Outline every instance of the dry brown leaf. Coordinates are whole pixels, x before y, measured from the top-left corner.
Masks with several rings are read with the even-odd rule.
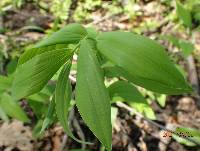
[[[3,146],[7,148],[16,148],[20,150],[21,151],[32,151],[34,146],[33,145],[33,140],[31,131],[29,127],[23,125],[23,123],[19,121],[12,121],[11,123],[7,122],[3,123],[0,128],[0,146]]]

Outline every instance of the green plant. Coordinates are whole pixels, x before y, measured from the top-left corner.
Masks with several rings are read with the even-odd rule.
[[[57,117],[67,134],[77,141],[82,142],[73,136],[67,123],[67,114],[70,107],[70,102],[72,99],[72,90],[70,82],[68,78],[70,71],[73,54],[78,54],[77,73],[75,100],[76,105],[83,119],[90,129],[94,134],[106,148],[107,150],[111,150],[111,138],[112,134],[111,119],[111,97],[119,96],[125,100],[131,98],[135,101],[142,101],[146,104],[142,96],[134,85],[137,85],[155,92],[174,95],[193,91],[187,83],[182,75],[170,60],[167,55],[163,47],[159,44],[143,36],[128,32],[119,32],[121,31],[112,32],[98,33],[93,30],[89,30],[78,24],[70,24],[38,43],[32,48],[27,50],[19,59],[17,68],[13,76],[14,78],[11,89],[12,99],[16,101],[39,92],[48,82],[59,69],[62,68],[59,74],[58,81],[50,105],[43,127],[44,130],[53,117],[54,109]],[[107,89],[104,83],[104,78],[108,71],[115,77],[121,80],[114,83]],[[105,63],[110,65],[105,67]],[[148,112],[148,109],[143,112]],[[130,93],[136,94],[134,96]]]
[[[193,26],[194,28],[194,25],[192,24],[196,23],[198,28],[200,21],[200,2],[195,0],[191,0],[191,1],[189,0],[187,3],[187,8],[182,4],[179,2],[178,1],[176,2],[177,14],[179,18],[185,26],[191,29],[192,29]]]

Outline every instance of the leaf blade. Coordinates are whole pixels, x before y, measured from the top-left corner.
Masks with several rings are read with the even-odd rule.
[[[82,40],[84,41],[81,41],[80,51],[78,59],[78,68],[76,92],[76,104],[83,119],[86,123],[90,129],[107,149],[107,150],[111,150],[111,132],[112,134],[111,122],[110,99],[107,91],[103,82],[103,78],[101,69],[97,59],[87,40]]]
[[[27,116],[20,106],[18,105],[20,104],[16,104],[18,103],[14,101],[8,94],[4,93],[1,97],[0,101],[0,105],[3,110],[11,117],[13,117],[21,121],[25,122],[29,122],[29,120]]]
[[[190,11],[185,8],[184,7],[180,2],[176,2],[177,10],[178,17],[182,20],[184,25],[186,25],[186,26],[191,28],[192,26],[192,20]]]
[[[142,113],[147,117],[150,119],[156,119],[155,115],[152,109],[147,102],[140,92],[139,92],[135,86],[125,81],[117,81],[109,86],[108,89],[113,102],[118,101],[127,102],[131,107],[135,108],[138,112]]]
[[[136,84],[145,88],[159,93],[170,94],[179,94],[185,92],[190,92],[191,88],[186,82],[184,78],[181,74],[172,63],[165,52],[163,47],[157,43],[149,39],[142,36],[131,33],[125,32],[107,32],[102,34],[98,36],[97,41],[97,46],[98,50],[110,60],[118,66],[122,68],[131,75],[128,80]]]
[[[60,73],[56,87],[55,93],[56,111],[58,119],[62,126],[63,126],[64,130],[71,138],[80,143],[90,144],[92,143],[82,141],[78,139],[75,137],[70,129],[69,125],[67,124],[68,122],[68,110],[70,107],[71,96],[72,90],[70,82],[68,77],[70,72],[71,65],[71,61],[68,61],[64,66]]]
[[[40,134],[44,132],[47,127],[51,124],[54,118],[54,115],[53,117],[55,110],[55,97],[53,96],[50,102],[46,116],[42,124],[42,127],[40,131]]]
[[[48,37],[41,41],[37,44],[36,44],[35,48],[46,46],[58,44],[66,44],[77,43],[87,35],[87,33],[85,29],[82,25],[75,23],[71,24],[70,24],[64,27],[58,31],[54,33]]]
[[[32,48],[26,50],[20,58],[18,62],[18,65],[20,65],[24,63],[29,60],[35,56],[45,52],[50,51],[61,48],[65,47],[65,49],[68,45],[69,44],[75,44],[77,43],[87,35],[87,32],[84,27],[79,24],[73,23],[75,24],[70,24],[64,27],[38,43]]]
[[[41,90],[47,83],[60,67],[70,58],[72,54],[70,51],[66,51],[66,49],[60,49],[58,50],[54,50],[50,52],[46,52],[36,56],[30,60],[23,64],[19,66],[18,67],[15,73],[15,76],[12,87],[12,94],[15,99],[19,99],[24,97],[35,93]]]

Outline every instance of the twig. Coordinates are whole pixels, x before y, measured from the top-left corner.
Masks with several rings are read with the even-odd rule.
[[[142,115],[142,114],[138,112],[134,109],[125,104],[121,102],[116,102],[116,105],[119,107],[121,107],[129,111],[130,112],[134,113],[134,114],[143,119],[144,119],[150,123],[160,128],[165,130],[165,127],[151,120],[150,120]]]
[[[60,151],[63,151],[65,147],[68,137],[67,134],[64,134],[62,142],[60,149]]]
[[[198,75],[196,70],[195,63],[194,59],[192,55],[189,55],[187,58],[187,65],[189,76],[189,80],[192,85],[193,89],[194,88],[196,95],[197,100],[196,102],[198,107],[200,108],[200,94],[199,96],[200,90],[198,78]]]
[[[188,69],[189,75],[189,79],[193,87],[198,94],[199,92],[199,86],[197,73],[195,65],[194,59],[192,55],[189,55],[187,58]]]
[[[72,114],[73,112],[73,118],[71,119],[73,122],[74,128],[75,128],[77,133],[83,142],[85,142],[85,136],[78,122],[78,121],[74,115],[74,108],[72,108],[70,113]],[[73,82],[75,83],[76,82],[76,78],[72,77],[74,76],[69,75],[69,79]],[[86,144],[84,143],[80,144],[82,145],[82,149],[85,149],[86,148]]]
[[[116,102],[117,106],[120,107],[121,107],[129,111],[130,112],[134,113],[134,114],[150,123],[151,124],[161,129],[172,133],[177,136],[179,136],[178,134],[171,130],[170,130],[163,126],[145,117],[140,113],[136,111],[136,110],[121,102]],[[191,139],[187,137],[185,138],[183,139],[185,139],[199,146],[200,146],[200,144],[194,140]]]
[[[85,142],[85,136],[79,124],[77,119],[75,118],[77,117],[74,117],[73,122],[73,124],[77,132],[77,133],[81,139],[81,140]],[[84,143],[80,144],[82,145],[82,149],[85,149],[86,148],[86,144]]]
[[[63,151],[65,148],[65,146],[67,142],[68,137],[66,133],[63,137],[62,144],[60,150],[61,151]],[[69,116],[69,123],[71,123],[73,121],[74,117],[74,109],[73,107],[70,111]]]

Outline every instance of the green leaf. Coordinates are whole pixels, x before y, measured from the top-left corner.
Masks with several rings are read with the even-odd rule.
[[[166,98],[167,96],[163,94],[156,94],[156,100],[159,104],[161,107],[165,107],[166,102]]]
[[[48,126],[52,123],[54,119],[55,105],[55,100],[54,96],[53,96],[50,102],[46,116],[42,124],[42,127],[40,131],[40,134],[43,133],[46,128],[48,128]]]
[[[81,43],[80,50],[78,58],[77,71],[78,71],[77,75],[76,98],[76,103],[79,111],[83,119],[90,129],[96,136],[100,141],[106,148],[106,149],[110,151],[111,149],[111,136],[112,132],[111,123],[111,112],[110,99],[104,83],[102,72],[100,65],[95,54],[94,49],[93,51],[87,40],[82,40]]]
[[[57,45],[52,45],[43,47],[35,48],[28,49],[23,53],[19,59],[18,64],[18,66],[25,63],[26,62],[34,57],[43,53],[46,52],[55,50],[67,48],[67,45],[65,44],[55,44]]]
[[[67,123],[68,123],[68,110],[70,106],[71,96],[72,90],[69,79],[68,79],[70,71],[71,66],[71,62],[69,60],[64,66],[60,73],[57,83],[55,92],[56,110],[57,116],[59,121],[63,127],[66,133],[70,136],[71,134],[70,128],[69,127]]]
[[[13,100],[8,94],[4,93],[1,97],[0,101],[0,105],[1,107],[9,116],[17,119],[24,122],[29,122],[29,120],[25,113],[21,108],[18,103]]]
[[[34,47],[25,51],[24,53],[20,58],[18,62],[18,65],[20,65],[24,63],[29,60],[35,56],[43,53],[48,51],[52,51],[56,49],[67,48],[68,44],[75,44],[77,43],[86,36],[87,33],[85,29],[81,25],[77,24],[71,24],[67,26],[66,26],[53,34],[47,38],[46,38],[40,42]]]
[[[109,92],[112,99],[112,101],[116,102],[117,101],[127,102],[130,106],[136,109],[137,111],[145,114],[145,116],[151,119],[155,119],[156,118],[154,113],[150,106],[148,104],[144,97],[143,97],[137,89],[136,87],[135,87],[131,84],[127,82],[123,81],[117,81],[108,87]]]
[[[94,27],[88,27],[87,29],[86,27],[87,34],[88,32],[88,37],[91,38],[97,38],[95,37],[99,34],[98,33]]]
[[[27,99],[33,100],[39,102],[46,102],[48,100],[49,96],[40,92],[38,93],[37,93],[27,97]]]
[[[88,142],[84,142],[76,138],[71,131],[69,126],[68,123],[68,111],[71,105],[70,105],[72,89],[71,86],[68,76],[69,76],[71,65],[71,61],[68,61],[64,66],[61,72],[60,73],[56,87],[55,93],[56,109],[57,116],[59,121],[63,127],[65,132],[70,136],[70,137],[78,142],[82,143],[86,143]]]
[[[47,84],[41,91],[35,94],[31,95],[27,97],[26,98],[30,100],[33,100],[39,102],[46,102],[50,99],[49,98],[53,93],[55,89],[55,84],[51,85],[53,84],[49,85],[51,84]]]
[[[170,94],[180,94],[186,92],[191,92],[191,87],[187,83],[182,75],[176,68],[172,63],[165,52],[164,48],[160,45],[152,40],[149,39],[143,36],[137,35],[132,33],[124,32],[106,32],[108,33],[103,33],[98,36],[97,43],[97,47],[101,53],[118,66],[124,69],[131,76],[128,76],[128,80],[136,84],[145,88],[159,93]]]
[[[35,46],[36,48],[46,46],[58,44],[72,44],[77,43],[87,35],[87,32],[84,27],[79,24],[73,23],[75,24],[70,24],[64,27],[58,31],[54,33],[50,36],[46,38],[40,42]]]
[[[15,73],[14,80],[12,87],[12,94],[14,99],[16,99],[16,100],[35,93],[40,91],[47,83],[60,67],[72,56],[72,52],[65,50],[67,49],[58,49],[60,50],[55,50],[48,52],[46,52],[36,56],[30,60],[23,64],[19,66],[18,67]]]
[[[112,66],[108,65],[110,66],[104,66],[103,68],[105,76],[109,78],[114,78],[115,77],[122,78],[122,77],[126,79],[131,79],[132,77],[129,73],[122,68],[118,66],[114,65],[115,66],[111,65]]]
[[[192,20],[190,11],[185,8],[184,7],[180,2],[176,2],[177,10],[178,18],[179,16],[180,20],[182,20],[184,25],[186,25],[186,26],[191,28],[192,26]]]
[[[175,132],[177,132],[175,133],[179,135],[178,136],[173,134],[172,135],[173,139],[174,139],[178,142],[187,146],[196,146],[196,144],[184,138],[187,137],[194,141],[198,144],[200,144],[200,131],[196,129],[192,128],[182,127],[178,127]]]

